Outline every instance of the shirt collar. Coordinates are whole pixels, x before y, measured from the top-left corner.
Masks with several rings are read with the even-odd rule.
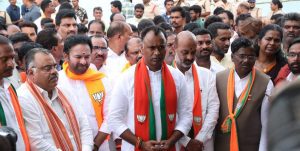
[[[57,99],[58,96],[57,89],[55,88],[52,93],[53,93],[52,96],[51,100],[48,96],[48,92],[41,88],[35,84],[35,85],[40,93],[41,93],[42,96],[48,98],[45,100],[50,100],[50,102],[52,102]]]
[[[248,80],[250,76],[251,72],[249,73],[248,74],[248,75],[241,79],[237,73],[238,72],[234,71],[234,75],[235,81],[248,81]]]
[[[109,46],[108,49],[108,56],[112,56],[119,57],[119,55],[113,51]],[[124,50],[120,56],[124,55],[125,54]]]

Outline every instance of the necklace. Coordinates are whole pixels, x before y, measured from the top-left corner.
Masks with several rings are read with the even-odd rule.
[[[256,61],[255,65],[257,69],[265,73],[267,73],[276,65],[276,61],[266,64],[261,63],[258,61]]]

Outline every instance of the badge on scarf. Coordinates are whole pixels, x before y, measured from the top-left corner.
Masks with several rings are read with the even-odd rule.
[[[140,123],[144,123],[146,119],[146,115],[137,115],[137,119]]]
[[[102,90],[101,92],[97,92],[93,94],[92,95],[95,101],[96,101],[101,104],[103,100],[104,94],[104,93]]]
[[[169,120],[172,122],[174,119],[175,115],[173,114],[168,114]]]
[[[197,116],[194,116],[194,122],[199,125],[201,124],[201,117]]]

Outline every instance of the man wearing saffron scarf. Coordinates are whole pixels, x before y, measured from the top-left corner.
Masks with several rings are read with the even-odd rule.
[[[268,109],[270,103],[268,98],[270,95],[273,88],[273,85],[269,77],[254,68],[253,67],[258,54],[254,50],[252,42],[248,39],[244,38],[239,38],[232,42],[231,48],[232,54],[231,56],[235,66],[234,68],[217,73],[216,80],[216,85],[220,103],[219,117],[215,132],[216,132],[214,146],[216,151],[266,151],[266,128]]]
[[[88,124],[86,115],[82,112],[80,107],[74,104],[75,98],[66,90],[56,88],[58,79],[57,64],[53,56],[46,49],[40,48],[34,48],[26,54],[25,58],[26,66],[27,80],[18,90],[21,107],[23,112],[26,129],[29,137],[31,150],[47,150],[51,151],[62,150],[72,150],[76,151],[87,150],[92,150],[93,146],[93,138],[91,129]]]
[[[89,124],[93,131],[94,141],[94,146],[102,151],[109,151],[109,147],[107,137],[111,133],[107,125],[107,115],[111,89],[109,80],[104,74],[91,68],[90,69],[91,56],[93,48],[91,41],[87,36],[83,36],[75,35],[67,38],[64,44],[64,55],[65,61],[63,65],[63,70],[59,72],[59,79],[58,83],[59,87],[70,90],[76,99],[74,103],[82,107],[84,112],[88,117]]]
[[[125,72],[121,76],[114,87],[109,114],[109,125],[111,129],[115,134],[123,139],[121,150],[127,151],[137,150],[164,150],[175,151],[175,144],[183,135],[187,135],[192,123],[192,107],[190,99],[187,94],[186,83],[185,85],[184,77],[179,71],[169,66],[168,67],[164,61],[166,44],[166,34],[160,27],[152,26],[143,30],[141,35],[143,43],[143,46],[141,50],[143,57],[137,64],[131,67]]]
[[[6,37],[2,36],[0,36],[0,127],[5,126],[13,128],[17,135],[18,139],[16,143],[16,150],[20,150],[29,151],[30,149],[28,137],[23,120],[23,117],[19,103],[18,98],[15,91],[13,87],[7,78],[8,77],[12,76],[13,71],[14,67],[14,60],[15,54],[11,43]]]
[[[198,67],[194,62],[197,45],[196,38],[191,32],[187,31],[182,31],[176,37],[174,46],[176,54],[175,56],[176,68],[180,71],[185,75],[185,79],[188,86],[188,95],[193,98],[191,104],[193,104],[193,125],[189,135],[181,139],[181,143],[189,150],[193,150],[197,151],[201,150],[203,145],[205,151],[213,151],[213,133],[215,126],[217,122],[219,110],[219,100],[218,95],[216,91],[216,82],[215,75],[207,69],[202,67]]]

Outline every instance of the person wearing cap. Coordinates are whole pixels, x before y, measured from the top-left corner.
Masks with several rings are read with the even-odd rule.
[[[250,8],[250,12],[251,16],[257,19],[261,19],[262,17],[262,12],[261,8],[257,8],[256,5],[256,0],[248,0],[248,1]]]

